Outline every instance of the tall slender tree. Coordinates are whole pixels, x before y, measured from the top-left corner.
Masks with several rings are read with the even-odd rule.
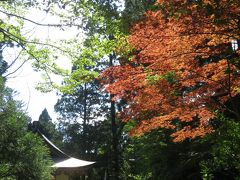
[[[106,100],[103,93],[99,89],[99,85],[97,81],[95,81],[78,86],[76,92],[72,94],[62,94],[60,98],[55,106],[55,111],[59,113],[59,117],[60,123],[59,122],[60,130],[68,132],[70,129],[75,127],[74,131],[77,138],[77,135],[79,139],[74,138],[76,142],[80,145],[78,150],[75,149],[76,153],[79,156],[83,157],[88,158],[91,153],[93,149],[91,140],[90,135],[89,128],[95,124],[98,119],[100,120],[104,118],[104,112],[107,108]],[[71,136],[75,136],[73,132],[72,135],[68,134]]]
[[[48,113],[47,109],[45,108],[42,112],[39,117],[38,124],[38,130],[42,133],[50,140],[59,147],[62,147],[62,135],[58,129],[57,127],[57,123],[52,121],[52,119]]]

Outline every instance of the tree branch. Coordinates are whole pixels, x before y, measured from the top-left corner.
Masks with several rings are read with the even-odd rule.
[[[13,74],[17,72],[26,62],[25,60],[24,62],[13,71],[9,73],[4,76],[5,78],[8,77],[8,76]],[[18,55],[13,61],[7,68],[8,69],[15,63],[20,56],[22,51],[24,50],[21,50],[21,51]]]
[[[22,19],[29,22],[39,26],[52,27],[67,27],[74,26],[79,27],[82,25],[74,24],[70,24],[72,23],[66,24],[49,24],[39,23],[37,22],[22,16],[7,12],[0,9],[0,12],[9,16],[16,17],[20,19]]]
[[[40,62],[38,58],[36,57],[35,56],[35,55],[28,51],[23,44],[17,41],[18,40],[20,39],[18,38],[17,37],[13,35],[13,37],[17,38],[17,40],[13,38],[7,34],[4,34],[8,36],[8,38],[14,42],[15,42],[20,45],[23,50],[24,50],[34,59],[40,64]],[[51,70],[48,66],[44,64],[44,68],[43,69],[47,76],[51,85],[53,85],[53,83],[49,74],[47,70],[49,69],[51,72]],[[4,29],[0,28],[0,32],[1,31]],[[4,32],[8,32],[6,31],[4,30]],[[22,66],[24,64],[23,62]]]

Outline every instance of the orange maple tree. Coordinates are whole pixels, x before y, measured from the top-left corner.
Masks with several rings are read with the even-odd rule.
[[[114,99],[124,99],[128,105],[120,114],[120,118],[126,122],[131,120],[136,122],[136,126],[132,129],[131,134],[138,135],[156,128],[168,128],[173,129],[173,135],[174,141],[180,141],[190,138],[201,137],[213,131],[211,122],[215,117],[216,110],[227,112],[240,121],[239,107],[236,98],[239,94],[240,76],[240,61],[239,56],[240,52],[237,43],[240,38],[240,2],[237,0],[207,0],[197,1],[175,0],[158,0],[157,3],[159,10],[155,11],[147,11],[144,18],[133,26],[129,38],[129,42],[135,49],[132,58],[117,66],[109,68],[102,74],[106,88],[110,93],[115,95]]]

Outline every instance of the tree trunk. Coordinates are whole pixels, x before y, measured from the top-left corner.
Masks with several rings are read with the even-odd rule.
[[[83,91],[84,95],[83,102],[84,103],[83,106],[84,106],[83,109],[84,107],[83,122],[83,156],[86,156],[83,158],[86,158],[87,149],[86,148],[87,141],[86,132],[87,116],[87,87],[86,83],[84,83],[84,87]],[[80,179],[85,180],[85,175]]]
[[[112,175],[113,175],[112,179],[114,180],[118,180],[119,178],[119,160],[118,141],[117,129],[116,116],[115,102],[112,100],[113,96],[111,93],[110,98],[110,103],[111,101],[110,111],[111,125],[112,137],[112,156],[111,154],[112,160],[113,171]],[[110,54],[109,59],[110,60],[109,65],[112,66],[113,66],[114,55],[112,54]]]

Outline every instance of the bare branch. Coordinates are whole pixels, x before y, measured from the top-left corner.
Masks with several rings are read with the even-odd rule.
[[[4,76],[4,77],[8,77],[8,76],[13,74],[17,72],[27,61],[25,61],[19,66],[18,67],[18,68]],[[16,59],[17,61],[17,58]]]
[[[22,19],[29,22],[39,26],[52,27],[68,27],[72,26],[79,27],[82,25],[76,24],[71,24],[73,23],[65,24],[46,24],[37,22],[22,16],[7,12],[0,9],[0,12],[9,16],[16,17],[20,19]]]
[[[7,69],[8,69],[12,66],[13,66],[20,56],[23,50],[21,50],[18,54],[16,58],[12,61],[10,65],[8,65]]]

